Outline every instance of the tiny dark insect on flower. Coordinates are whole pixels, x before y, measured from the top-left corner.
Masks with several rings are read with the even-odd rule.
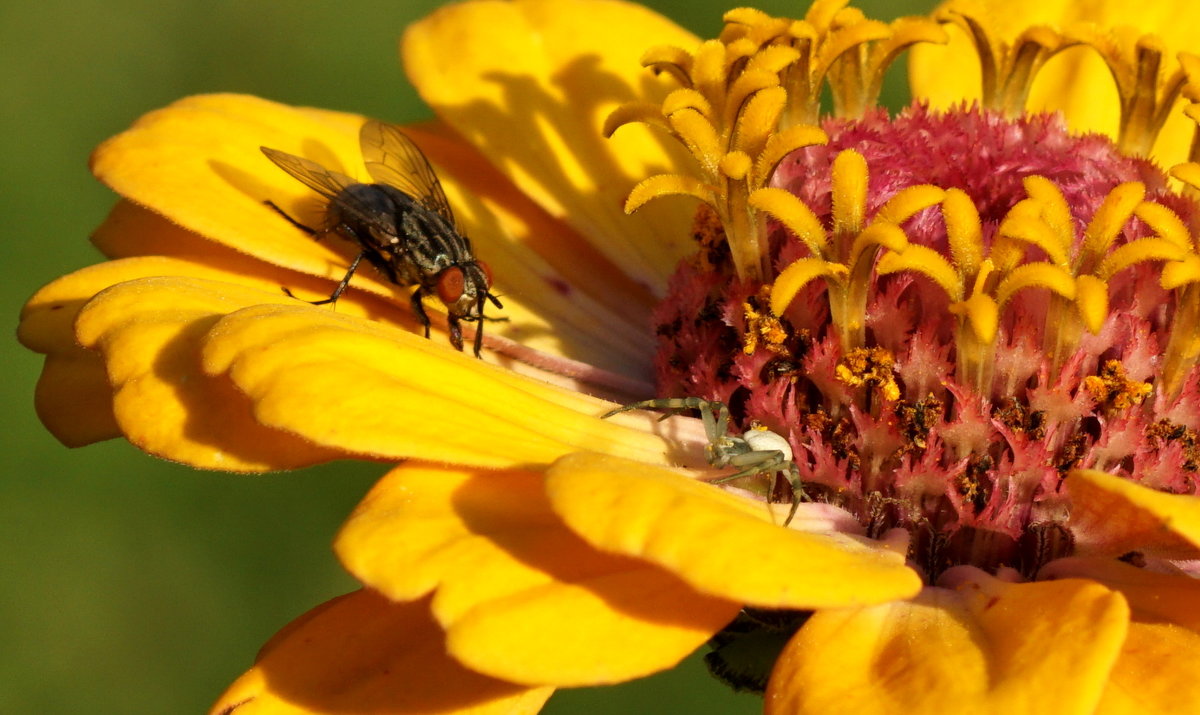
[[[328,200],[322,227],[315,229],[301,224],[268,200],[268,204],[298,228],[319,239],[332,233],[356,243],[360,251],[328,299],[311,302],[315,305],[334,303],[342,295],[363,258],[393,282],[401,286],[418,285],[411,298],[412,310],[429,338],[431,324],[422,302],[424,296],[435,296],[446,306],[450,341],[458,351],[463,349],[461,322],[477,322],[473,354],[480,356],[483,330],[484,310],[486,300],[501,308],[503,304],[489,291],[493,280],[487,265],[474,257],[469,240],[458,226],[442,186],[424,154],[397,126],[370,120],[360,130],[360,143],[366,170],[375,183],[361,183],[309,160],[267,147],[259,147],[272,162]]]

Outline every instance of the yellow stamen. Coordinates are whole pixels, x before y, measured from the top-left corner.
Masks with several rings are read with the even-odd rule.
[[[785,345],[789,335],[779,318],[769,307],[770,287],[765,285],[760,290],[756,302],[760,305],[769,306],[764,310],[760,311],[749,301],[743,303],[743,311],[746,322],[746,330],[743,340],[743,352],[748,355],[753,355],[761,341],[762,346],[771,352],[781,355],[790,355],[790,351]]]
[[[875,389],[886,401],[896,401],[900,395],[900,390],[894,375],[894,356],[884,348],[856,348],[843,356],[836,369],[837,379],[852,387],[866,386]]]
[[[1098,405],[1105,406],[1115,410],[1123,410],[1142,403],[1146,397],[1150,395],[1153,389],[1151,384],[1132,380],[1128,378],[1123,364],[1117,360],[1108,360],[1103,366],[1099,375],[1086,377],[1082,385]]]

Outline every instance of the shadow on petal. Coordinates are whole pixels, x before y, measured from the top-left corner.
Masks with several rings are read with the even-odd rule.
[[[372,591],[364,590],[342,596],[313,609],[285,627],[265,645],[254,666],[231,685],[210,711],[213,715],[258,715],[264,713],[423,713],[469,713],[473,715],[537,713],[553,691],[552,687],[528,688],[486,677],[467,669],[446,654],[442,630],[429,614],[429,600],[395,603]]]

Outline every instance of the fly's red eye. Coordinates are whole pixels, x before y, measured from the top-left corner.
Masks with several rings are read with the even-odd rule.
[[[454,303],[463,295],[465,285],[463,271],[459,268],[453,266],[442,271],[437,277],[436,289],[438,296],[442,302],[448,305]]]
[[[493,275],[487,263],[480,261],[476,261],[477,264],[484,273],[487,286],[490,288],[493,283]]]

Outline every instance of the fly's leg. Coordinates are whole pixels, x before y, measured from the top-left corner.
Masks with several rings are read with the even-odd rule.
[[[271,200],[265,200],[263,203],[275,211],[295,227],[311,236],[317,235],[317,231],[301,223],[289,215]]]
[[[317,301],[304,301],[314,305],[322,305],[335,303],[346,290],[351,279],[362,259],[366,256],[366,252],[360,252],[350,265],[344,278],[339,282],[334,291],[329,298]],[[287,287],[283,287],[283,292],[290,297],[296,298]]]
[[[424,328],[424,337],[428,339],[430,335],[431,322],[424,308],[422,301],[425,289],[419,288],[411,295],[410,304],[413,312],[415,316]],[[453,341],[454,332],[457,327],[456,322],[451,322],[451,340]],[[457,344],[458,349],[461,350],[461,331],[459,331],[459,340]]]
[[[306,301],[313,305],[322,305],[335,303],[347,288],[350,281],[362,259],[367,256],[367,252],[363,251],[358,254],[348,268],[345,276],[338,284],[329,298],[318,301]],[[319,239],[327,232],[323,231],[319,232],[301,223],[286,213],[271,200],[265,200],[264,204],[271,208],[296,228],[315,238]],[[288,296],[295,298],[289,288],[283,286],[282,291]]]

